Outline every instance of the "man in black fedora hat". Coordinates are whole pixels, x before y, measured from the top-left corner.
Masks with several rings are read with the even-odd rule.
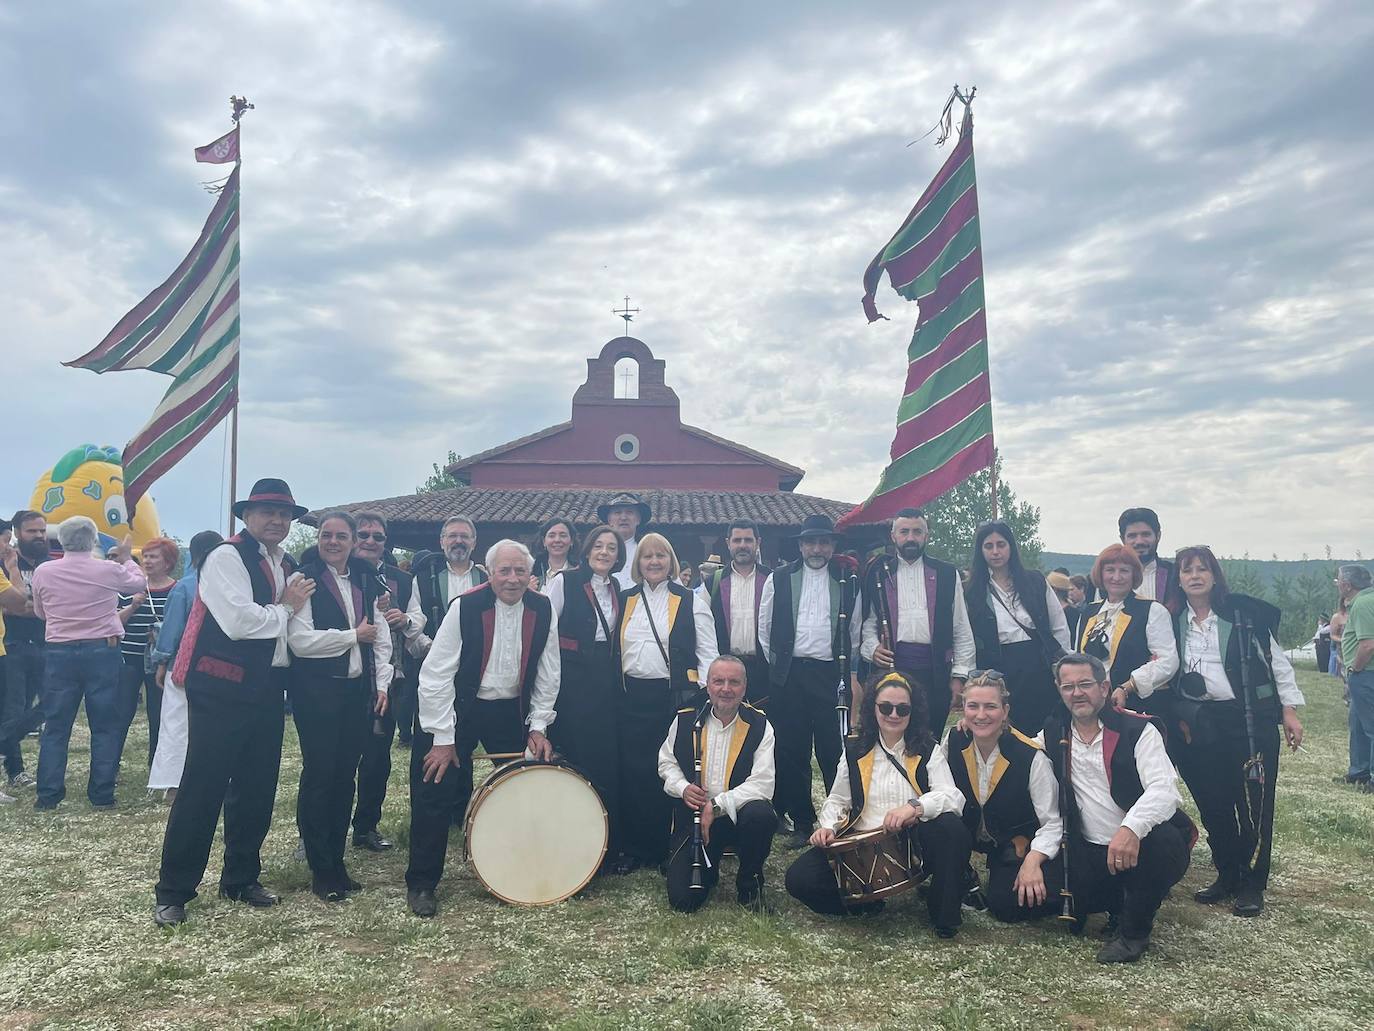
[[[291,616],[309,601],[316,585],[295,572],[295,561],[281,547],[294,520],[306,514],[282,479],[259,479],[247,499],[234,503],[233,512],[245,528],[215,548],[206,558],[199,575],[198,593],[176,659],[172,678],[185,686],[190,713],[186,765],[165,833],[154,920],[161,927],[185,921],[185,903],[195,897],[208,860],[222,807],[224,814],[225,853],[219,888],[220,896],[257,907],[271,906],[279,900],[259,883],[262,845],[270,825],[278,777],[283,733],[283,698],[289,671],[287,628]]]
[[[623,542],[625,550],[624,565],[614,576],[622,588],[629,589],[635,586],[631,573],[633,569],[639,533],[652,517],[650,506],[633,493],[621,491],[597,508],[598,521],[612,527]]]
[[[842,752],[842,738],[836,706],[840,656],[858,656],[861,624],[852,616],[861,610],[860,591],[849,591],[830,565],[840,536],[828,515],[807,516],[797,537],[802,560],[774,572],[764,585],[759,605],[759,644],[770,667],[769,716],[775,727],[777,762],[775,809],[791,818],[795,834],[788,847],[804,847],[814,828],[817,816],[811,797],[811,753],[813,748],[829,792]]]

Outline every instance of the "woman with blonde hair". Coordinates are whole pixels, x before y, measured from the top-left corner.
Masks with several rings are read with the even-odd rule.
[[[671,808],[658,773],[658,749],[678,709],[702,704],[701,678],[718,653],[714,623],[707,600],[677,582],[680,566],[671,544],[661,534],[648,533],[639,541],[632,560],[631,575],[634,586],[621,590],[617,645],[622,683],[620,732],[621,844],[623,855],[615,871],[626,874],[643,865],[661,863],[667,857]]]

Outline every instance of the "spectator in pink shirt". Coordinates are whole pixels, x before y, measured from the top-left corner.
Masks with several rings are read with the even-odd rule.
[[[40,740],[35,809],[54,810],[65,796],[65,777],[71,728],[84,698],[91,739],[88,797],[94,809],[112,809],[123,738],[123,707],[119,690],[121,663],[119,644],[125,630],[117,609],[118,596],[146,590],[145,574],[131,558],[131,539],[127,536],[117,549],[113,561],[104,561],[94,552],[98,545],[97,525],[87,517],[69,517],[58,528],[58,538],[65,552],[60,560],[45,563],[35,570],[31,581],[35,616],[46,620],[46,663],[43,699],[44,726]]]

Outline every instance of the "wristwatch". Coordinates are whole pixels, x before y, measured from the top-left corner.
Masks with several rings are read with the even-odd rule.
[[[913,796],[906,803],[915,809],[921,810],[923,809],[919,797]]]
[[[711,805],[712,814],[713,818],[718,818],[722,816],[723,810],[718,801],[712,798]]]

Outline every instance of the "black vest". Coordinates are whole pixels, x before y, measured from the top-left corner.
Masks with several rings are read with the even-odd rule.
[[[1006,766],[995,768],[989,797],[980,804],[976,792],[977,770],[976,745],[971,734],[956,729],[950,731],[948,739],[948,762],[953,780],[965,797],[962,818],[972,837],[975,849],[996,850],[1018,836],[1032,838],[1039,829],[1039,819],[1034,807],[1029,785],[1032,762],[1041,749],[1034,741],[1009,728],[998,739],[998,749]]]
[[[803,568],[804,562],[799,560],[771,573],[774,590],[770,627],[770,645],[772,653],[771,682],[780,688],[787,682],[794,650],[796,633],[793,590],[793,577]],[[830,579],[832,596],[839,591],[840,604],[832,603],[831,638],[832,657],[838,657],[841,652],[840,626],[842,622],[838,617],[843,598],[840,581],[835,577],[832,569],[828,566],[826,572]],[[854,610],[855,598],[849,598],[847,612],[850,619],[856,618]],[[850,642],[844,641],[842,646],[847,649]],[[857,661],[858,656],[851,656],[852,663]]]
[[[673,701],[678,705],[700,704],[702,691],[701,684],[706,671],[697,669],[698,662],[696,630],[693,609],[694,597],[693,591],[669,579],[667,583],[670,593],[679,599],[677,612],[673,618],[671,628],[655,625],[668,654],[669,678]],[[620,592],[620,624],[616,629],[617,664],[623,673],[623,663],[620,659],[621,636],[627,620],[637,607],[644,604],[642,585],[638,584]]]
[[[467,718],[472,704],[476,701],[481,679],[490,656],[495,627],[495,607],[498,601],[490,585],[485,584],[462,595],[455,601],[463,639],[455,682],[455,709],[459,722]],[[552,618],[552,607],[549,600],[537,592],[526,590],[523,597],[522,635],[519,706],[522,722],[528,710],[530,696],[543,650],[547,646]]]
[[[452,597],[445,604],[443,592],[446,588],[448,569],[447,563],[442,553],[431,552],[419,563],[412,566],[412,575],[420,596],[420,606],[426,620],[424,633],[432,639],[436,634],[447,610],[457,599]],[[472,579],[473,589],[486,583],[488,578],[485,570],[473,561]]]
[[[866,769],[871,777],[872,767],[878,763],[889,764],[890,760],[883,753],[881,743],[875,743],[867,752],[861,752],[858,739],[845,741],[845,761],[847,765],[850,790],[850,810],[838,833],[843,834],[858,821],[862,814],[865,802]],[[929,775],[929,761],[934,749],[939,747],[939,742],[933,740],[914,756],[906,756],[908,767],[912,759],[920,757],[914,773],[916,795],[924,794],[930,790]]]
[[[596,634],[600,626],[600,618],[607,618],[607,647],[614,649],[620,608],[619,587],[612,576],[609,585],[613,608],[611,617],[598,617],[599,606],[595,601],[591,583],[592,571],[584,567],[575,567],[557,574],[562,578],[563,592],[563,608],[558,621],[559,645],[562,653],[563,671],[567,675],[570,664],[575,667],[581,665],[597,643]]]
[[[250,690],[266,691],[276,645],[276,638],[235,640],[228,637],[198,596],[179,652],[189,655],[183,686],[232,691]],[[233,548],[246,568],[255,605],[265,606],[275,602],[275,586],[269,574],[268,564],[259,543],[245,530],[216,546]],[[297,566],[294,559],[287,553],[283,560],[284,573],[288,579]]]
[[[352,557],[348,564],[348,582],[338,585],[341,590],[357,587],[362,597],[362,611],[357,613],[357,622],[350,623],[346,613],[333,591],[333,575],[326,563],[320,560],[301,566],[302,574],[316,582],[316,589],[309,602],[315,630],[348,630],[354,628],[373,614],[379,593],[378,572],[369,562]],[[326,658],[303,658],[292,654],[292,668],[295,675],[313,680],[348,678],[349,649],[339,655]],[[375,665],[374,650],[372,644],[360,644],[362,677],[365,684],[375,686]],[[383,622],[379,631],[389,633],[389,627]]]
[[[731,641],[730,624],[725,609],[722,586],[733,575],[732,567],[728,565],[713,576],[709,591],[712,613],[716,631],[718,653],[724,655],[735,654]],[[761,592],[757,585],[758,581],[767,579],[768,573],[761,567],[756,564],[749,586],[752,593],[751,598],[755,619],[756,646],[755,654],[761,655],[761,650],[757,644],[758,610],[761,599]]]
[[[977,666],[984,668],[995,668],[1001,655],[1001,647],[997,627],[996,608],[1000,608],[1001,602],[988,597],[992,585],[980,586],[971,583],[964,591],[969,621],[975,643]],[[1062,652],[1050,629],[1045,577],[1037,571],[1027,569],[1024,574],[1028,582],[1025,591],[1018,590],[1019,601],[1031,617],[1032,640],[1037,638],[1047,657]]]
[[[1224,641],[1223,665],[1234,696],[1239,701],[1244,698],[1241,656],[1243,638],[1248,639],[1252,649],[1250,659],[1250,700],[1257,706],[1256,715],[1262,722],[1277,723],[1281,720],[1281,706],[1272,669],[1272,643],[1276,636],[1281,616],[1280,610],[1268,602],[1241,594],[1231,594],[1224,605],[1216,607],[1220,635]],[[1180,663],[1180,668],[1173,681],[1175,692],[1184,697],[1177,687],[1184,674],[1184,653],[1188,623],[1192,617],[1191,608],[1185,603],[1173,620]],[[1239,624],[1243,618],[1251,629],[1243,633]]]
[[[1119,687],[1129,679],[1134,670],[1151,660],[1151,654],[1147,634],[1147,626],[1151,606],[1157,602],[1139,598],[1132,594],[1125,599],[1123,610],[1129,620],[1118,644],[1114,657],[1110,653],[1110,649],[1095,641],[1090,644],[1088,640],[1089,625],[1105,604],[1101,599],[1086,606],[1080,627],[1079,650],[1108,662],[1110,678],[1113,688]]]
[[[927,571],[934,574],[935,586],[935,617],[931,643],[934,683],[948,683],[952,663],[954,593],[961,583],[958,573],[953,565],[934,558],[927,554],[922,557]],[[864,617],[868,616],[879,602],[878,572],[880,562],[887,562],[885,578],[892,589],[887,595],[892,636],[895,642],[899,624],[899,615],[897,608],[896,570],[900,560],[885,556],[870,564],[865,578],[864,595]],[[929,612],[918,616],[929,621]],[[929,604],[929,583],[927,583],[927,600]]]
[[[763,713],[746,704],[741,704],[738,717],[747,728],[741,745],[727,776],[726,790],[737,788],[745,782],[751,774],[756,751],[764,736],[767,723]],[[675,725],[675,739],[673,751],[683,775],[690,782],[695,782],[693,728],[699,708],[684,708],[677,713]]]

